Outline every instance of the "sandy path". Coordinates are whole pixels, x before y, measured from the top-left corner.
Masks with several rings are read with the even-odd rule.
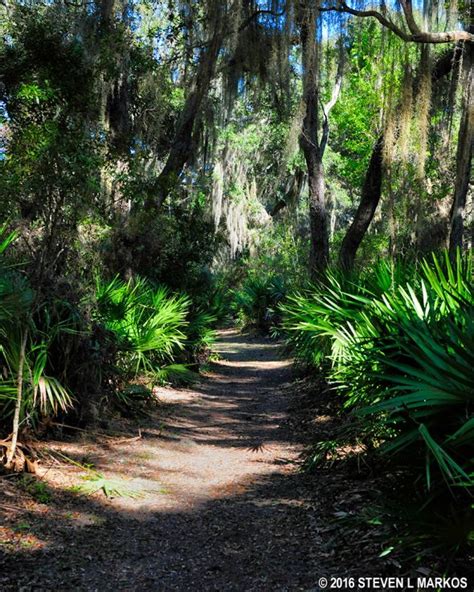
[[[6,554],[0,567],[0,590],[133,590],[226,591],[315,590],[319,571],[316,548],[318,544],[315,513],[311,511],[307,484],[294,463],[301,449],[286,423],[287,398],[285,386],[291,381],[291,363],[281,358],[278,345],[269,340],[248,338],[231,331],[222,332],[218,349],[222,357],[201,384],[191,390],[160,390],[159,394],[168,410],[167,418],[142,425],[143,438],[131,444],[114,445],[105,450],[93,444],[78,449],[108,475],[126,479],[130,486],[145,493],[139,500],[120,497],[107,502],[101,495],[88,498],[73,496],[58,481],[59,477],[51,470],[46,477],[62,501],[33,516],[32,533],[40,545]]]

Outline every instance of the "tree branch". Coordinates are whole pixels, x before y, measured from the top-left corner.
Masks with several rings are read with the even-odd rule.
[[[343,59],[342,56],[339,62],[335,83],[330,100],[325,105],[321,104],[324,118],[322,129],[322,135],[320,145],[320,151],[321,157],[323,156],[327,145],[329,134],[329,114],[332,109],[338,100],[342,85],[344,66]]]
[[[252,21],[256,19],[260,16],[265,15],[272,16],[276,18],[283,16],[285,13],[285,9],[278,13],[273,12],[275,11],[262,9],[256,11],[247,17],[239,27],[238,30],[240,32],[246,28]]]
[[[413,13],[411,0],[399,0],[409,29],[411,33],[416,35],[422,32],[418,26],[415,20]]]
[[[442,43],[448,43],[462,41],[474,42],[474,35],[466,31],[461,30],[446,32],[424,32],[417,25],[413,16],[410,0],[401,0],[402,8],[410,33],[406,32],[381,13],[375,10],[361,10],[355,9],[349,6],[343,1],[338,1],[335,6],[323,7],[318,8],[322,12],[328,12],[332,11],[349,14],[363,18],[370,17],[377,19],[380,23],[406,42],[425,43],[435,44]]]

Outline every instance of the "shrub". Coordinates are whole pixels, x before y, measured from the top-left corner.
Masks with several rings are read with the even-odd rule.
[[[15,238],[15,234],[7,234],[5,225],[0,230],[0,303],[0,417],[4,421],[12,416],[12,442],[7,447],[5,463],[9,468],[16,468],[15,459],[20,428],[27,419],[31,425],[38,415],[56,414],[61,410],[65,410],[72,405],[72,396],[57,378],[48,372],[52,367],[50,356],[51,344],[59,333],[68,330],[67,323],[50,323],[47,332],[41,330],[36,321],[43,307],[38,301],[37,294],[30,286],[28,280],[16,269],[8,265],[5,259],[5,252]]]
[[[357,278],[342,279],[329,273],[326,282],[309,292],[293,296],[282,309],[288,338],[298,358],[316,365],[326,364],[329,380],[337,391],[344,395],[345,405],[361,418],[371,416],[372,435],[379,450],[411,464],[424,479],[426,492],[445,485],[451,488],[471,488],[473,484],[472,446],[474,442],[474,419],[472,409],[474,390],[474,289],[471,264],[459,256],[453,264],[447,254],[442,258],[434,257],[423,262],[418,270],[381,264],[375,270]]]
[[[267,332],[273,324],[277,323],[279,319],[278,305],[285,298],[286,292],[286,288],[284,280],[277,276],[262,276],[250,275],[243,283],[242,287],[233,293],[233,299],[232,308],[237,317],[239,324],[243,327],[248,327],[255,326],[259,331]]]
[[[187,346],[195,363],[199,364],[206,362],[216,341],[216,332],[214,328],[218,319],[211,313],[201,308],[199,308],[190,312],[189,319],[189,326],[187,332],[188,339]]]
[[[186,342],[187,317],[190,302],[186,296],[173,295],[164,287],[155,288],[146,280],[139,278],[125,282],[117,278],[109,282],[98,282],[97,291],[98,314],[105,327],[115,336],[121,355],[120,363],[131,376],[136,376],[142,372],[157,377],[163,372],[166,366],[174,361],[176,354],[184,349]]]

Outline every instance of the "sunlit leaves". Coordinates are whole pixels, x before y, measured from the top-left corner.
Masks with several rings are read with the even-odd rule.
[[[185,330],[188,324],[187,317],[190,302],[185,296],[173,295],[164,287],[155,288],[145,280],[138,278],[134,281],[124,282],[116,278],[107,283],[98,282],[97,297],[100,317],[106,328],[114,333],[123,352],[125,365],[135,374],[141,372],[158,373],[173,360],[175,354],[184,348],[186,340]]]
[[[329,378],[345,397],[347,406],[363,417],[371,416],[378,419],[377,430],[386,426],[381,451],[392,454],[409,451],[411,461],[423,466],[428,488],[441,475],[452,485],[472,485],[472,447],[474,435],[472,409],[474,397],[474,294],[471,263],[458,255],[454,264],[447,255],[424,260],[419,270],[402,269],[383,263],[355,280],[339,278],[334,274],[328,274],[325,283],[307,293],[293,296],[283,308],[285,328],[297,356],[307,362],[317,364],[328,362],[330,366]]]
[[[50,344],[61,331],[68,331],[68,322],[51,324],[47,334],[40,330],[35,323],[34,315],[38,307],[35,293],[31,288],[27,279],[14,268],[9,267],[5,259],[5,251],[14,239],[16,234],[7,234],[5,224],[0,229],[0,361],[2,368],[2,374],[0,378],[0,414],[5,416],[12,412],[12,405],[18,394],[19,373],[22,378],[22,420],[26,415],[33,416],[38,412],[44,415],[65,411],[72,406],[72,396],[56,377],[50,375],[51,365]],[[22,345],[26,335],[24,353]]]

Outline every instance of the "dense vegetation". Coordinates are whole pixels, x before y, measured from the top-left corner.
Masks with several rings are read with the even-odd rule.
[[[473,387],[473,349],[471,343],[473,327],[473,302],[472,265],[464,264],[459,255],[454,265],[447,256],[441,262],[434,255],[432,260],[422,260],[419,269],[384,262],[354,279],[327,275],[327,285],[290,297],[284,308],[284,324],[297,358],[310,365],[327,365],[327,377],[337,394],[343,397],[344,407],[354,414],[356,420],[333,439],[317,443],[308,460],[309,465],[327,460],[346,444],[361,445],[365,454],[371,450],[386,456],[409,477],[415,477],[413,494],[420,498],[420,506],[433,506],[441,513],[454,502],[456,514],[467,520],[455,535],[453,530],[443,543],[462,546],[468,544],[472,536],[472,516],[468,518],[471,501],[469,491],[473,484],[472,448],[474,423],[470,412]],[[442,530],[433,537],[448,536]]]
[[[369,2],[280,1],[110,0],[83,2],[6,1],[2,3],[0,202],[0,412],[5,468],[13,471],[29,467],[20,443],[52,418],[83,427],[151,405],[155,384],[192,382],[211,354],[216,328],[225,321],[283,338],[307,374],[322,374],[350,424],[330,440],[315,443],[305,465],[309,469],[328,462],[349,446],[360,457],[377,456],[378,470],[396,470],[419,506],[462,525],[442,542],[456,549],[472,543],[474,530],[472,509],[474,422],[474,288],[471,256],[473,229],[470,182],[474,122],[471,114],[474,100],[472,4],[428,1],[378,7]]]

